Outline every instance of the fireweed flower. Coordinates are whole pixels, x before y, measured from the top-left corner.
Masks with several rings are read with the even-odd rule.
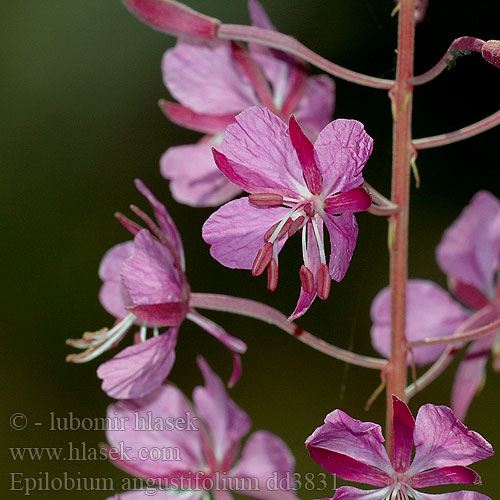
[[[201,315],[189,305],[190,291],[185,275],[184,253],[179,233],[165,207],[158,201],[141,181],[136,180],[136,187],[148,200],[155,216],[156,223],[137,207],[131,206],[132,210],[146,223],[150,230],[142,228],[122,215],[117,216],[124,226],[135,236],[133,240],[115,246],[106,253],[100,265],[99,274],[103,282],[99,295],[100,302],[106,310],[117,318],[114,328],[85,333],[81,339],[68,339],[67,343],[74,347],[84,349],[83,353],[69,355],[66,360],[79,363],[92,360],[105,351],[117,345],[131,328],[137,325],[140,329],[135,344],[124,349],[110,360],[100,365],[96,373],[103,380],[102,388],[109,396],[117,398],[132,398],[144,396],[158,387],[168,375],[175,361],[175,348],[179,329],[184,319],[188,318],[215,337],[232,352],[234,363],[233,373],[229,384],[234,385],[241,372],[239,355],[247,349],[242,341],[231,336],[218,325]],[[153,330],[153,337],[147,338],[148,328]],[[166,331],[160,334],[159,328],[168,327]]]
[[[500,290],[497,275],[500,264],[500,202],[490,192],[482,191],[477,193],[455,222],[448,228],[436,250],[436,255],[439,266],[447,274],[450,291],[468,307],[464,307],[453,300],[447,292],[433,282],[420,280],[409,280],[407,290],[407,340],[412,341],[452,334],[472,313],[488,307],[492,310],[484,316],[484,325],[500,315]],[[491,349],[497,355],[493,365],[496,370],[500,371],[499,355],[500,333],[478,339],[470,344],[456,373],[451,398],[452,407],[459,418],[464,419],[472,399],[480,387],[485,375],[485,367]],[[385,288],[375,297],[371,310],[373,325],[371,330],[372,344],[379,353],[387,356],[390,350],[390,333],[391,319],[390,288]],[[426,364],[435,360],[443,352],[444,346],[417,347],[408,359],[414,359],[416,364]]]
[[[420,492],[416,489],[440,485],[455,484],[480,484],[480,476],[466,466],[489,457],[494,453],[490,444],[476,432],[470,430],[458,419],[450,408],[428,404],[421,407],[415,420],[406,404],[393,396],[394,457],[391,462],[383,444],[384,440],[380,425],[353,419],[341,410],[336,410],[325,417],[325,423],[307,439],[306,444],[311,457],[329,472],[345,480],[363,483],[378,487],[374,490],[363,490],[348,486],[337,488],[333,500],[407,500],[411,498],[418,500],[488,500],[487,496],[471,491],[460,491],[435,495]],[[413,445],[415,449],[412,461]]]
[[[176,386],[164,384],[144,398],[120,401],[108,407],[108,416],[114,421],[124,422],[124,428],[107,430],[109,458],[119,467],[129,473],[147,481],[148,487],[156,483],[158,488],[169,488],[169,491],[158,491],[159,498],[187,498],[201,500],[211,490],[217,491],[226,490],[234,490],[243,495],[263,500],[292,500],[297,498],[293,493],[294,457],[284,442],[276,436],[266,431],[257,431],[249,437],[238,460],[241,439],[249,432],[251,425],[250,418],[228,395],[221,380],[211,369],[204,359],[199,356],[198,363],[206,384],[193,389],[193,405]],[[162,452],[166,457],[169,452],[170,459],[158,459]]]
[[[224,140],[219,149],[213,152],[218,167],[228,179],[248,192],[250,196],[231,201],[215,212],[203,225],[203,237],[211,246],[211,255],[222,264],[230,268],[251,269],[254,276],[261,275],[267,268],[268,290],[275,291],[278,279],[278,254],[288,238],[299,230],[302,238],[303,264],[300,270],[301,291],[297,305],[290,319],[299,317],[305,313],[317,295],[324,300],[329,294],[331,279],[340,281],[345,275],[355,247],[358,229],[353,212],[365,210],[371,205],[371,197],[361,186],[363,182],[362,170],[372,150],[372,140],[365,131],[362,124],[354,120],[336,120],[324,127],[313,146],[292,115],[288,126],[278,117],[265,108],[252,107],[236,116],[236,122],[227,128]],[[323,233],[323,223],[329,232],[331,252],[328,262]]]
[[[223,40],[211,42],[180,38],[175,48],[167,51],[163,59],[162,68],[165,85],[173,96],[180,104],[162,101],[161,108],[172,121],[182,126],[207,134],[196,144],[170,147],[162,157],[160,163],[162,176],[171,180],[170,187],[174,198],[181,203],[196,206],[216,206],[228,201],[241,192],[240,188],[227,180],[216,167],[210,148],[219,145],[227,125],[233,122],[236,114],[251,106],[262,104],[286,121],[293,111],[311,139],[315,138],[320,130],[330,121],[333,112],[334,90],[333,80],[325,75],[308,77],[305,65],[283,52],[250,43],[248,50],[239,45]],[[266,29],[275,29],[261,5],[255,0],[249,0],[249,8],[252,25]]]

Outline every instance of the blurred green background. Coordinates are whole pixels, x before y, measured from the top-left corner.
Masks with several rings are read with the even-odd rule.
[[[3,326],[1,375],[3,395],[2,459],[5,498],[22,498],[23,491],[11,491],[11,473],[22,473],[16,478],[71,477],[112,477],[119,492],[123,474],[106,461],[13,460],[8,447],[74,446],[84,442],[91,448],[106,440],[103,431],[48,431],[49,416],[102,417],[110,400],[102,392],[94,370],[103,359],[79,366],[65,364],[66,338],[113,324],[97,300],[99,259],[110,246],[127,239],[127,233],[113,218],[114,211],[126,211],[130,203],[146,206],[131,182],[137,176],[147,183],[176,220],[186,246],[188,276],[193,291],[228,293],[267,301],[286,313],[292,312],[298,291],[299,244],[289,244],[280,261],[280,285],[274,294],[267,293],[263,279],[252,279],[249,272],[224,269],[211,259],[199,229],[212,210],[187,208],[174,202],[158,170],[159,157],[168,146],[196,141],[199,135],[171,125],[158,110],[157,99],[169,96],[161,81],[160,62],[163,52],[174,44],[174,39],[148,29],[128,13],[119,0],[0,1],[1,135],[1,247]],[[266,324],[222,314],[208,314],[250,346],[243,359],[244,376],[230,394],[252,417],[254,429],[265,428],[282,436],[296,454],[298,472],[321,472],[308,456],[302,443],[330,410],[340,407],[356,418],[384,423],[384,400],[380,397],[367,414],[362,407],[379,383],[378,374],[329,359]],[[489,189],[499,197],[499,128],[459,144],[421,152],[418,161],[423,187],[412,190],[410,277],[429,279],[447,285],[435,262],[434,251],[442,233],[478,189]],[[391,17],[392,0],[261,0],[276,26],[331,60],[355,70],[382,77],[393,77],[396,19]],[[333,285],[329,302],[317,301],[299,324],[336,345],[373,355],[369,342],[369,306],[377,291],[387,284],[386,221],[362,213],[358,218],[360,233],[354,259],[344,282]],[[476,54],[458,61],[457,67],[415,92],[414,136],[421,137],[457,129],[500,109],[500,72]],[[500,3],[494,0],[474,4],[452,0],[431,0],[426,19],[417,29],[416,73],[425,71],[439,59],[454,38],[464,35],[499,39]],[[388,195],[390,183],[391,120],[386,92],[367,89],[337,80],[336,117],[360,119],[375,140],[375,150],[365,170],[365,179]],[[201,352],[225,380],[230,375],[230,357],[216,341],[188,321],[182,326],[172,380],[188,393],[201,381],[194,357]],[[496,448],[500,447],[498,386],[500,379],[489,367],[487,385],[471,407],[466,424],[482,433]],[[248,23],[245,0],[189,0],[188,5],[226,22]],[[422,403],[448,404],[453,368],[411,402],[414,412]],[[499,485],[497,458],[474,466],[484,478],[481,492],[494,497]],[[105,491],[34,491],[31,498],[100,499],[113,494]],[[28,427],[22,431],[11,431],[8,418],[17,411],[27,415]],[[331,485],[327,490],[298,492],[302,499],[332,496]]]

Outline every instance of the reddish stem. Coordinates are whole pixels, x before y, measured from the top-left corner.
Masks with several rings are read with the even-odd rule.
[[[383,370],[386,364],[386,360],[365,356],[348,351],[332,345],[304,330],[294,323],[289,321],[286,316],[277,310],[265,304],[249,299],[242,298],[217,294],[195,293],[191,293],[190,298],[190,304],[192,307],[217,311],[229,312],[261,320],[278,327],[296,338],[300,341],[319,351],[332,357],[352,364],[378,370]]]
[[[418,341],[410,342],[409,346],[413,348],[418,347],[442,345],[453,345],[471,341],[490,335],[496,332],[500,329],[500,312],[498,306],[489,305],[477,312],[462,324],[457,332],[452,335],[435,338],[427,338]],[[474,329],[470,329],[473,324],[479,322],[479,319],[483,321],[485,316],[492,316],[494,319],[485,325]]]
[[[389,89],[393,86],[394,81],[365,75],[345,68],[331,62],[312,51],[292,37],[278,32],[253,26],[249,26],[229,24],[223,24],[219,27],[218,34],[218,38],[255,43],[281,50],[294,55],[303,60],[330,74],[351,82],[374,88]]]
[[[435,66],[423,74],[411,78],[410,82],[416,86],[429,82],[436,77],[443,71],[448,68],[452,67],[452,64],[455,62],[456,58],[471,52],[481,52],[481,49],[485,42],[483,40],[473,37],[465,36],[454,40],[446,52]]]
[[[484,119],[455,131],[430,137],[422,138],[413,140],[413,144],[417,150],[418,150],[441,146],[460,141],[474,136],[484,132],[500,124],[500,110]]]
[[[392,395],[404,400],[407,381],[407,373],[406,360],[407,348],[405,335],[406,319],[406,291],[408,252],[409,188],[411,175],[410,162],[413,151],[411,140],[411,127],[413,86],[407,82],[413,75],[414,35],[415,28],[414,11],[415,5],[414,0],[402,0],[400,4],[398,39],[398,54],[396,82],[390,93],[393,113],[393,159],[392,182],[392,200],[401,210],[391,216],[390,230],[392,234],[390,252],[390,280],[392,292],[392,327],[391,354],[386,372],[387,388],[386,411],[386,432],[388,453],[392,458],[394,445],[394,434],[392,418]]]

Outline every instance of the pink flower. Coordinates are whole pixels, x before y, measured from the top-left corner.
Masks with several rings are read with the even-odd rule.
[[[333,110],[334,82],[326,75],[308,77],[304,64],[284,53],[251,43],[248,50],[237,44],[224,40],[210,42],[187,39],[180,39],[175,48],[168,50],[163,59],[162,67],[165,84],[172,95],[180,104],[162,101],[161,106],[166,115],[177,124],[206,134],[197,144],[172,147],[167,150],[160,162],[162,175],[171,181],[170,185],[174,198],[181,203],[196,206],[216,206],[228,201],[241,192],[240,188],[229,182],[216,167],[210,150],[221,143],[226,126],[234,122],[235,115],[250,106],[262,104],[286,121],[293,111],[312,138],[330,121]],[[258,0],[249,0],[249,8],[253,26],[275,30]]]
[[[276,289],[278,278],[278,254],[288,238],[298,231],[302,234],[303,264],[300,270],[301,292],[296,308],[291,317],[296,318],[305,313],[317,295],[322,299],[328,298],[331,279],[340,281],[345,275],[355,247],[358,229],[353,212],[367,209],[371,203],[370,195],[361,187],[363,181],[362,170],[372,150],[372,140],[365,132],[362,124],[353,120],[336,120],[324,127],[313,146],[292,115],[288,126],[278,117],[265,108],[252,107],[236,116],[236,122],[228,127],[220,150],[214,150],[214,157],[218,167],[230,181],[249,192],[250,196],[229,202],[213,214],[203,225],[203,237],[211,246],[211,255],[222,264],[230,268],[251,269],[253,275],[259,275],[267,269],[269,291]],[[327,263],[323,232],[323,223],[327,228],[330,239],[331,253]]]
[[[337,488],[333,500],[380,500],[391,499],[406,500],[410,498],[417,500],[488,500],[487,496],[471,491],[461,491],[436,495],[423,493],[415,489],[448,484],[480,484],[480,476],[466,466],[489,457],[494,453],[490,444],[476,432],[470,430],[458,419],[450,408],[428,404],[421,407],[415,420],[406,404],[393,396],[394,456],[391,462],[383,444],[384,440],[380,425],[353,419],[341,410],[336,410],[325,417],[325,424],[315,430],[306,442],[311,457],[329,472],[345,480],[363,483],[378,487],[374,490],[364,490],[347,486]],[[413,446],[415,451],[412,459]]]
[[[482,191],[477,193],[455,222],[447,229],[436,251],[438,264],[447,275],[450,289],[468,308],[453,300],[447,292],[433,282],[420,280],[409,280],[407,290],[407,340],[412,341],[450,335],[472,314],[471,310],[481,310],[487,307],[492,309],[476,327],[482,326],[499,316],[499,285],[495,282],[500,263],[500,203],[490,192]],[[495,342],[500,342],[500,334],[493,334],[471,342],[457,371],[452,391],[452,407],[459,418],[464,419],[472,399],[480,387],[489,353]],[[390,349],[391,308],[390,303],[390,289],[387,287],[379,293],[372,304],[371,313],[373,324],[371,331],[372,344],[377,351],[386,356]],[[445,347],[422,347],[414,350],[408,361],[414,360],[416,364],[424,364],[435,361]]]
[[[291,490],[293,486],[294,458],[289,449],[281,439],[267,431],[257,431],[249,437],[238,460],[240,443],[251,427],[251,422],[247,414],[231,400],[220,379],[210,368],[204,359],[199,356],[198,363],[206,385],[194,388],[192,404],[174,385],[163,385],[144,398],[119,401],[108,408],[109,422],[123,422],[122,426],[111,427],[107,432],[109,458],[120,468],[161,488],[170,488],[169,492],[157,491],[161,498],[184,498],[191,493],[193,500],[201,500],[208,489],[225,490],[235,489],[240,494],[262,500],[297,500]],[[290,490],[273,488],[269,481],[289,483]],[[159,459],[162,453],[167,459]]]
[[[132,209],[146,224],[150,230],[144,229],[119,213],[118,218],[127,229],[135,236],[134,240],[117,245],[106,253],[99,268],[99,274],[103,282],[99,295],[103,307],[118,319],[112,330],[104,329],[83,335],[82,339],[68,339],[67,344],[85,350],[81,353],[67,356],[67,361],[78,362],[89,361],[118,344],[134,325],[141,327],[134,346],[128,347],[98,368],[97,374],[103,381],[102,388],[109,396],[117,398],[132,398],[144,396],[158,387],[169,374],[175,360],[175,349],[178,331],[184,319],[188,318],[200,326],[226,346],[233,353],[234,365],[233,373],[229,384],[234,385],[241,372],[239,355],[247,349],[242,341],[231,336],[218,325],[198,313],[190,304],[190,289],[184,273],[185,268],[183,247],[177,228],[165,208],[152,194],[143,183],[137,180],[136,187],[148,200],[154,212],[157,224],[138,208],[132,205]],[[147,328],[153,328],[153,336],[147,340]],[[159,333],[160,327],[169,327],[164,333]]]

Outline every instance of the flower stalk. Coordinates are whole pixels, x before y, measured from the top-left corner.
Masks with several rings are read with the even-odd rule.
[[[415,4],[414,0],[402,0],[399,15],[397,72],[395,84],[389,94],[392,101],[393,117],[393,158],[392,181],[392,200],[401,210],[391,216],[389,230],[392,234],[390,249],[390,280],[392,291],[392,330],[391,353],[386,372],[387,388],[386,410],[387,446],[388,454],[392,457],[394,449],[394,440],[392,395],[404,401],[407,382],[407,371],[406,364],[407,348],[405,335],[406,319],[406,289],[408,257],[409,190],[411,175],[410,163],[413,152],[411,140],[411,128],[413,85],[408,82],[413,74],[415,20],[414,15]]]
[[[300,341],[316,350],[336,359],[367,368],[382,370],[386,365],[386,360],[357,354],[332,345],[304,330],[294,323],[289,321],[286,316],[277,310],[265,304],[249,299],[218,294],[198,293],[192,292],[190,298],[190,303],[196,308],[227,312],[241,315],[261,320],[278,327],[296,338]]]

